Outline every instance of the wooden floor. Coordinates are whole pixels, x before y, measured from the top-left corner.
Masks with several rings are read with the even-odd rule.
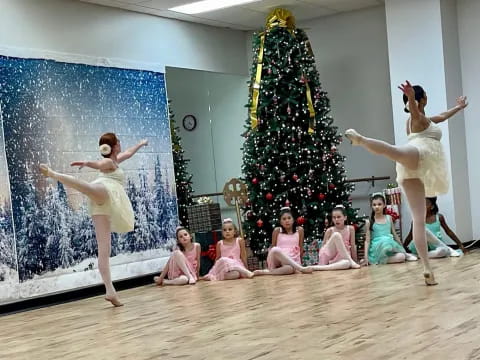
[[[417,263],[377,266],[356,270],[278,277],[265,277],[248,280],[197,284],[193,286],[157,288],[152,285],[120,292],[121,297],[127,306],[114,309],[99,297],[7,316],[0,318],[0,359],[87,359],[91,360],[104,359],[310,359],[320,360],[353,359],[446,359],[451,360],[480,359],[480,250],[462,258],[436,260],[434,264],[440,286],[426,288],[421,277],[421,266]]]

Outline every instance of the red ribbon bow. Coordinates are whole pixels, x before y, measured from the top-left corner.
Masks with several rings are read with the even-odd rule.
[[[389,208],[386,209],[386,214],[391,216],[393,221],[396,221],[400,217],[398,213],[396,213],[393,209]]]
[[[201,252],[201,256],[208,256],[212,261],[216,259],[216,245],[212,245],[214,244],[210,245],[207,251],[203,251]]]

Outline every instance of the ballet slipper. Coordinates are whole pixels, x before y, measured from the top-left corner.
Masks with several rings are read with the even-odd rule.
[[[105,300],[109,302],[115,307],[119,307],[124,306],[124,304],[120,302],[120,301],[117,296],[105,296]]]
[[[47,166],[49,165],[44,164],[40,164],[39,167],[39,169],[42,175],[46,177],[51,177],[52,170]]]
[[[345,133],[345,137],[347,137],[350,141],[352,145],[360,145],[361,139],[362,137],[356,130],[352,129],[348,129]]]
[[[159,276],[155,276],[153,279],[156,285],[161,286],[163,285],[163,281],[164,279]]]
[[[350,264],[351,268],[356,269],[362,268],[360,267],[362,266],[358,264],[354,261],[350,261]]]
[[[412,254],[406,253],[405,255],[406,261],[410,262],[414,261],[418,261],[418,257],[416,257],[416,256]]]
[[[438,282],[436,282],[434,277],[433,273],[424,272],[423,274],[425,282],[425,283],[427,286],[431,286],[438,285]]]
[[[248,271],[247,276],[246,274],[246,278],[251,279],[255,276],[254,272]]]
[[[188,279],[188,283],[189,285],[193,285],[197,282],[196,281],[194,277],[189,277]]]
[[[312,274],[313,272],[313,268],[309,266],[305,267],[302,267],[300,270],[301,273],[306,274]]]
[[[255,270],[253,273],[254,276],[258,276],[265,275],[269,274],[270,271],[266,269],[262,270]]]

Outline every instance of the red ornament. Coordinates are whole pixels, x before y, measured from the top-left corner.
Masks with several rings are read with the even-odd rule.
[[[359,228],[360,227],[356,224],[353,224],[354,230],[357,232]]]
[[[335,184],[331,183],[330,185],[329,183],[329,188],[330,190],[334,190],[336,188]]]
[[[272,193],[267,193],[266,196],[265,196],[268,201],[269,201],[273,200],[273,196],[274,197]]]
[[[252,184],[257,185],[258,183],[258,179],[257,178],[253,178],[252,180]]]
[[[288,207],[290,207],[290,203],[291,204],[289,200],[286,200],[285,202],[285,206]]]
[[[258,224],[256,225],[260,228],[263,227],[263,221],[260,219],[259,219],[256,224]]]
[[[299,217],[298,217],[296,221],[298,225],[302,226],[303,224],[304,226],[306,219],[305,221],[305,217],[301,216]]]
[[[321,202],[322,201],[325,199],[325,194],[321,193],[319,195],[318,193],[318,198]]]
[[[296,174],[295,173],[292,177],[294,181],[298,181],[299,179],[298,175]]]
[[[249,201],[248,199],[245,203],[246,208],[247,207],[250,207],[251,205],[250,199]]]

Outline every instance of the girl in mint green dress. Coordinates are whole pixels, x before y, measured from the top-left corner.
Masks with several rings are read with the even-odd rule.
[[[462,243],[453,231],[449,228],[443,215],[439,213],[436,196],[430,198],[426,198],[426,222],[425,222],[427,234],[428,258],[455,257],[461,256],[466,251]],[[442,228],[449,237],[454,240],[459,248],[459,252],[453,249],[444,242],[442,234]],[[405,245],[413,254],[417,254],[416,248],[412,240],[412,230],[410,232],[405,240]]]
[[[395,231],[392,219],[389,215],[385,215],[385,199],[383,193],[377,193],[372,196],[371,201],[372,212],[369,223],[367,221],[367,229],[365,247],[366,258],[370,264],[377,264],[398,263],[408,261],[414,261],[418,259],[411,254],[407,254],[398,236]]]

